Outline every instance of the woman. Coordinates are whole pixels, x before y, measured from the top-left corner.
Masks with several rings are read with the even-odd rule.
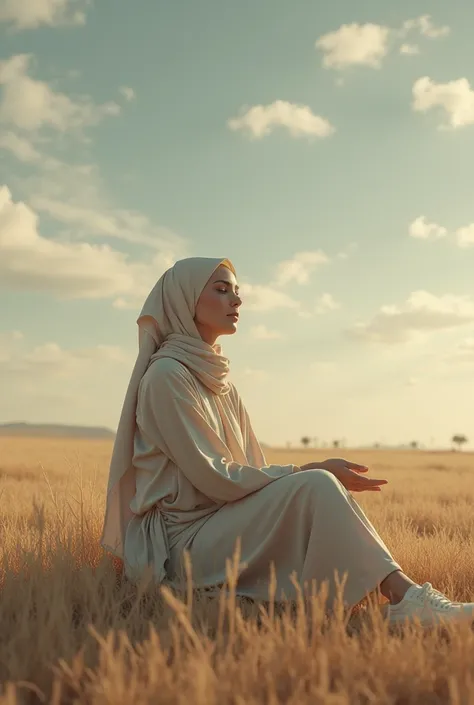
[[[349,491],[379,491],[386,480],[369,479],[363,473],[368,469],[336,458],[303,466],[267,464],[245,408],[234,385],[228,380],[229,365],[216,338],[236,332],[241,301],[234,267],[229,260],[197,257],[178,261],[163,274],[147,298],[139,318],[139,352],[125,398],[111,462],[102,545],[124,561],[126,575],[135,581],[150,566],[157,584],[183,578],[183,553],[189,551],[196,586],[215,587],[225,582],[226,559],[231,558],[239,537],[242,565],[236,593],[264,600],[269,596],[270,564],[274,565],[277,582],[277,597],[295,598],[295,588],[289,576],[295,572],[299,583],[328,580],[330,605],[336,596],[335,576],[347,575],[343,599],[349,608],[378,587],[389,600],[388,619],[392,624],[416,617],[429,626],[442,618],[456,620],[474,617],[474,604],[453,603],[427,583],[417,586],[403,572]]]

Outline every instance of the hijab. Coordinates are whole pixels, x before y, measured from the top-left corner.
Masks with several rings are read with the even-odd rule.
[[[102,546],[119,558],[123,558],[123,548],[126,528],[133,515],[129,505],[135,494],[135,472],[133,466],[134,442],[138,393],[140,381],[151,363],[159,357],[171,357],[185,364],[200,381],[214,393],[222,396],[231,391],[226,378],[229,371],[229,360],[222,355],[221,344],[210,345],[203,341],[194,322],[196,306],[201,293],[214,271],[222,264],[236,274],[234,267],[228,259],[199,257],[180,259],[162,275],[148,296],[137,320],[138,330],[139,350],[126,393],[116,435],[110,466],[104,523],[101,541]]]

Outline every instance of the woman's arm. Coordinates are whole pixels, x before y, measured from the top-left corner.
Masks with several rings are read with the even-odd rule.
[[[209,424],[184,373],[178,368],[150,369],[143,379],[140,388],[137,409],[137,422],[144,436],[158,447],[173,461],[196,488],[214,501],[235,501],[294,471],[295,465],[267,465],[260,468],[249,465],[242,465],[230,459],[229,449]]]

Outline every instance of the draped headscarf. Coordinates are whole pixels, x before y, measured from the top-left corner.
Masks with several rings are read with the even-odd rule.
[[[137,320],[139,336],[139,350],[126,393],[116,435],[110,466],[104,522],[101,545],[119,558],[123,558],[124,539],[127,526],[133,515],[129,505],[135,494],[135,472],[133,466],[134,442],[138,393],[140,381],[151,363],[159,357],[171,357],[185,364],[201,382],[217,395],[227,394],[230,390],[226,378],[229,371],[229,360],[222,355],[222,347],[217,342],[212,346],[203,341],[193,320],[199,296],[214,271],[222,264],[235,273],[234,267],[228,259],[196,257],[179,260],[162,275],[148,296]]]

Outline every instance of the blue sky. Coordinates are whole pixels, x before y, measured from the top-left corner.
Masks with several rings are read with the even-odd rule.
[[[259,0],[156,3],[151,1],[0,0],[0,297],[0,381],[6,392],[0,400],[0,420],[116,425],[136,350],[136,318],[146,294],[168,265],[185,256],[229,257],[235,263],[244,301],[237,335],[220,340],[230,359],[232,374],[262,441],[281,445],[307,434],[326,442],[343,437],[348,444],[420,442],[445,447],[454,433],[466,433],[474,443],[474,211],[471,174],[474,149],[474,50],[470,35],[474,12],[465,2],[341,2],[330,5],[307,0]]]

